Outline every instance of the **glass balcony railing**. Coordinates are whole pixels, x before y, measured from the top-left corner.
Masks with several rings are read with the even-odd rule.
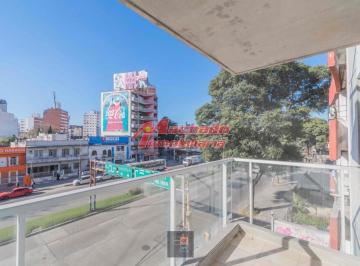
[[[359,169],[339,166],[231,158],[154,174],[140,178],[126,179],[51,195],[35,197],[30,199],[0,204],[0,265],[181,265],[186,259],[167,257],[167,231],[192,231],[194,235],[194,254],[196,258],[198,250],[224,230],[228,224],[241,220],[272,230],[278,233],[303,239],[327,247],[351,254],[358,254],[360,221],[359,215],[360,203]]]

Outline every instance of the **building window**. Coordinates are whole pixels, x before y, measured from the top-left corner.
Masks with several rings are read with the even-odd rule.
[[[97,151],[95,150],[93,150],[91,154],[93,156],[97,156]]]
[[[17,157],[10,157],[9,164],[10,166],[14,166],[17,165]]]
[[[103,156],[106,156],[107,153],[106,150],[103,150]]]
[[[49,152],[49,157],[56,157],[57,155],[57,150],[55,149],[50,149]]]
[[[116,147],[117,151],[124,151],[124,146],[118,146]]]
[[[35,150],[34,155],[35,158],[42,158],[43,156],[43,150]]]
[[[69,156],[69,149],[62,149],[62,157],[66,157]]]
[[[80,154],[80,148],[74,148],[74,156],[79,156]]]
[[[79,163],[73,163],[73,169],[79,169]]]
[[[108,157],[111,157],[112,155],[111,150],[108,150]]]

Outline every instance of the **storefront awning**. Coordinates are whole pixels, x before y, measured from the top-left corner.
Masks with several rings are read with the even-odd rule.
[[[360,43],[360,0],[278,0],[274,1],[252,0],[120,0],[141,15],[172,34],[217,63],[232,73],[240,73],[266,67],[337,48],[344,47]]]

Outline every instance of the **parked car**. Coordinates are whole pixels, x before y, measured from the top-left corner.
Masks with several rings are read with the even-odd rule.
[[[78,179],[73,180],[73,185],[76,186],[90,183],[90,174],[83,174],[85,175],[81,175]]]
[[[28,187],[16,187],[17,188],[13,188],[11,191],[7,192],[1,192],[0,195],[0,200],[2,200],[19,197],[29,195],[33,192],[33,189]]]
[[[97,175],[96,178],[96,182],[99,182],[112,179],[113,177],[110,175]]]

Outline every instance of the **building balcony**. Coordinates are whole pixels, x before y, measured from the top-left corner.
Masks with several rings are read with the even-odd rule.
[[[132,119],[136,119],[146,121],[153,121],[155,118],[151,115],[147,116],[143,115],[134,115],[134,113],[131,117]]]
[[[360,218],[359,214],[360,204],[359,168],[342,167],[333,165],[311,164],[232,158],[158,173],[137,178],[123,179],[90,187],[8,203],[0,204],[0,265],[55,265],[59,264],[76,265],[265,265],[359,265],[359,252]],[[193,232],[193,257],[179,258],[168,257],[167,246],[172,247],[174,243],[167,241],[168,231]],[[187,237],[185,243],[192,243]]]
[[[84,160],[89,158],[89,155],[85,154],[86,155],[80,155],[74,156],[76,155],[60,156],[56,156],[38,157],[27,157],[27,163],[28,165],[31,164],[48,163],[70,161],[79,160]]]

